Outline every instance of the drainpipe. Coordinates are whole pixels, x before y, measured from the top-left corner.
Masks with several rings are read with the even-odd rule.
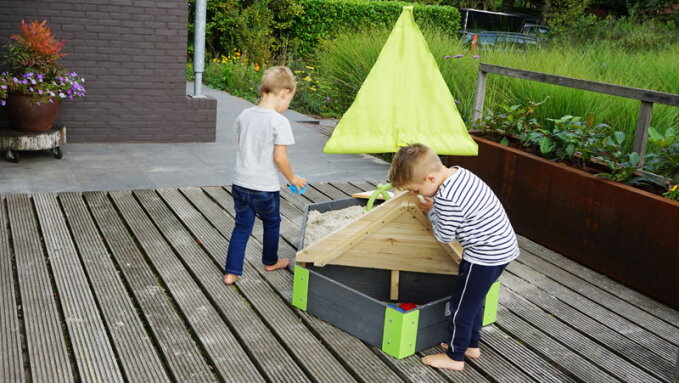
[[[202,76],[205,66],[205,37],[206,15],[206,6],[207,0],[196,0],[195,5],[195,23],[194,46],[194,55],[193,59],[195,80],[194,78],[194,98],[205,98],[206,96],[202,94],[201,85],[202,87]]]

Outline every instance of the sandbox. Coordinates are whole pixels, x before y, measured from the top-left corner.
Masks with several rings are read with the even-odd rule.
[[[448,300],[457,277],[461,249],[458,245],[438,243],[433,237],[426,217],[418,210],[413,195],[402,194],[375,208],[361,217],[330,233],[312,245],[305,247],[305,234],[310,213],[336,211],[352,206],[365,206],[366,199],[351,198],[307,205],[297,246],[299,251],[296,261],[292,304],[297,307],[343,330],[397,358],[402,358],[436,345],[443,340],[448,322]],[[483,325],[494,323],[499,286],[498,281],[486,297]],[[415,303],[417,308],[404,312],[394,305],[399,302]]]

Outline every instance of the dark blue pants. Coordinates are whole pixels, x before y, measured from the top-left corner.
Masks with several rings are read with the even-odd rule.
[[[256,214],[264,224],[262,264],[267,265],[274,265],[278,260],[278,252],[279,234],[281,218],[279,209],[280,205],[280,191],[270,192],[253,190],[234,185],[232,185],[232,196],[234,200],[234,208],[236,213],[235,226],[231,234],[225,268],[225,274],[242,275],[245,252],[247,243],[253,228]]]
[[[463,260],[459,267],[459,275],[449,304],[451,313],[446,341],[448,345],[447,355],[457,361],[464,361],[464,354],[468,347],[477,348],[479,344],[484,300],[491,286],[499,277],[507,265],[487,266],[472,264]]]

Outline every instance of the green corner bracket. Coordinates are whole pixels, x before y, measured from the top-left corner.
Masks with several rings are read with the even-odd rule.
[[[297,265],[296,264],[294,271],[294,281],[293,288],[292,305],[304,311],[308,310],[307,309],[308,290],[309,280],[309,270]]]
[[[382,350],[389,355],[399,359],[409,356],[415,353],[416,342],[418,330],[419,310],[413,310],[403,313],[392,308],[386,306],[382,345]]]
[[[496,281],[490,288],[485,298],[483,312],[482,326],[486,326],[495,322],[496,318],[499,295],[500,289],[500,281]]]

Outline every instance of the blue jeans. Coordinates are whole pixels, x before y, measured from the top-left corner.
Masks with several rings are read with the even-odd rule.
[[[278,252],[279,234],[281,218],[279,209],[280,205],[280,191],[270,192],[253,190],[234,185],[232,185],[232,196],[234,200],[234,208],[236,213],[235,226],[231,234],[225,268],[225,274],[242,275],[245,252],[247,243],[253,228],[256,214],[261,220],[264,227],[262,263],[266,265],[274,265],[278,260]]]

